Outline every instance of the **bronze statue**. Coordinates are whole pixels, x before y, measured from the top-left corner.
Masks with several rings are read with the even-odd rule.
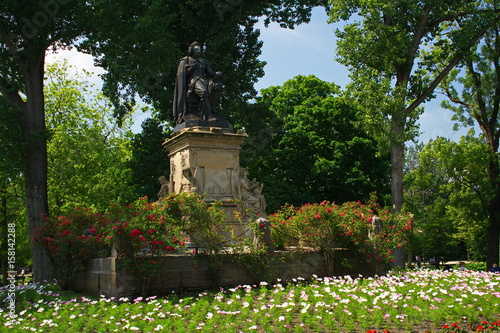
[[[202,53],[201,45],[197,42],[193,42],[189,47],[187,56],[180,59],[176,78],[173,108],[173,112],[175,123],[179,124],[188,120],[203,120],[214,121],[219,119],[221,115],[216,112],[216,108],[222,89],[222,84],[218,81],[222,76],[222,72],[213,72],[207,60],[201,57]],[[206,76],[211,77],[210,81],[206,81]]]

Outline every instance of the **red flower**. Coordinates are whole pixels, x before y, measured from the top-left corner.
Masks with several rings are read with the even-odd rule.
[[[141,235],[139,238],[143,243],[144,241],[145,243],[146,239],[145,237]]]
[[[133,229],[130,234],[131,236],[135,236],[142,235],[142,232],[141,231],[137,229]]]
[[[166,246],[166,249],[169,251],[174,251],[174,248],[170,246]]]
[[[146,232],[151,235],[155,232],[155,230],[151,228],[152,229],[150,229]]]

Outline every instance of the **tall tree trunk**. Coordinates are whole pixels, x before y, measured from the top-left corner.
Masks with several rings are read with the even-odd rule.
[[[391,195],[392,211],[397,212],[401,211],[404,202],[403,195],[403,177],[404,155],[404,142],[403,138],[404,130],[404,118],[403,120],[393,115],[391,126],[391,135],[392,139],[390,151],[391,153]],[[402,247],[399,247],[394,250],[394,256],[395,260],[392,267],[397,267],[404,268],[404,256]]]
[[[24,135],[27,143],[26,160],[26,200],[30,242],[30,246],[33,263],[33,278],[35,282],[51,281],[53,277],[52,267],[43,247],[35,243],[34,240],[36,229],[43,225],[45,217],[49,214],[48,203],[47,180],[47,151],[46,140],[47,136],[45,123],[44,100],[43,85],[45,50],[33,60],[27,62],[24,71],[27,99],[25,104],[23,128]]]

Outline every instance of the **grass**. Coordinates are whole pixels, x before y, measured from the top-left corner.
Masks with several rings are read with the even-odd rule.
[[[323,278],[315,277],[309,281],[299,278],[289,281],[278,281],[274,284],[262,283],[252,286],[241,286],[193,295],[174,295],[164,298],[130,299],[89,298],[74,293],[58,291],[55,285],[32,285],[20,286],[16,292],[16,318],[12,320],[9,316],[7,292],[4,288],[0,293],[0,300],[3,304],[0,325],[12,332],[124,332],[129,331],[148,332],[372,332],[451,332],[500,331],[500,275],[483,272],[472,272],[417,270],[374,278],[352,277]]]

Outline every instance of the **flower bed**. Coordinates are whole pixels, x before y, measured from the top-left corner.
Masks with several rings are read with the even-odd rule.
[[[281,281],[272,285],[263,282],[258,285],[239,286],[214,292],[204,292],[194,296],[174,295],[167,298],[152,297],[145,299],[91,299],[84,297],[66,298],[45,286],[22,286],[16,293],[17,318],[11,321],[7,310],[4,306],[0,324],[11,332],[122,332],[127,331],[150,332],[158,331],[173,332],[392,332],[455,332],[498,331],[500,312],[500,275],[482,272],[448,272],[425,270],[419,270],[376,278],[352,278],[348,276],[336,278],[317,278],[313,281],[306,282],[299,278],[287,282]],[[9,304],[5,299],[6,291],[2,291],[0,299],[4,305]]]

